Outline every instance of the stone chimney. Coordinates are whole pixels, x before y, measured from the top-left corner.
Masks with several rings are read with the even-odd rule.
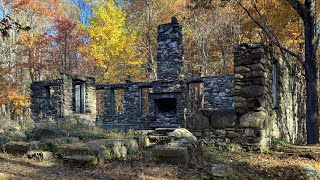
[[[182,78],[183,66],[183,48],[181,27],[176,18],[177,17],[172,17],[171,23],[159,25],[158,29],[158,33],[157,42],[158,40],[157,49],[157,76],[158,80],[177,80]]]

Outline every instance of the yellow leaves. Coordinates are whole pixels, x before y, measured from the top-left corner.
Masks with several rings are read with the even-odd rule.
[[[8,94],[8,98],[10,102],[13,102],[11,103],[17,107],[15,108],[28,107],[30,105],[29,102],[29,96],[26,96],[18,94],[14,92],[9,92]]]
[[[8,102],[15,107],[14,108],[10,110],[13,112],[10,112],[16,116],[22,114],[24,108],[29,107],[30,105],[30,97],[28,96],[22,95],[15,92],[9,91],[7,95],[7,102]]]
[[[124,12],[120,8],[115,5],[113,1],[110,1],[99,6],[94,9],[93,18],[88,21],[90,25],[87,29],[90,39],[90,43],[87,47],[90,55],[95,60],[96,66],[104,69],[103,76],[104,77],[102,81],[105,83],[116,82],[124,82],[124,79],[129,75],[131,75],[135,81],[134,74],[138,77],[143,77],[142,73],[137,72],[142,72],[141,69],[142,61],[136,53],[135,42],[136,44],[137,37],[136,33],[132,32],[125,28],[126,24],[126,16]]]

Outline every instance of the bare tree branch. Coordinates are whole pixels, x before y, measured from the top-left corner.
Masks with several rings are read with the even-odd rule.
[[[8,37],[10,36],[9,31],[10,30],[14,28],[15,27],[19,32],[19,30],[28,31],[32,28],[28,26],[23,27],[21,24],[20,24],[14,20],[8,15],[7,15],[1,20],[0,21],[0,31],[2,36],[4,37]]]
[[[306,6],[302,4],[299,0],[287,0],[287,1],[296,11],[302,19],[304,19],[306,11]],[[309,2],[309,0],[305,0],[305,4],[309,4],[306,2]]]
[[[301,57],[297,54],[285,47],[281,45],[279,38],[277,37],[272,28],[268,23],[267,21],[262,15],[254,2],[253,6],[255,9],[255,10],[259,16],[260,19],[262,20],[263,24],[262,24],[254,17],[253,16],[247,8],[242,4],[240,0],[237,0],[237,1],[239,5],[247,14],[251,19],[251,20],[255,22],[265,34],[271,42],[273,44],[279,48],[282,54],[283,58],[285,58],[284,52],[285,52],[294,57],[304,66],[304,63]]]

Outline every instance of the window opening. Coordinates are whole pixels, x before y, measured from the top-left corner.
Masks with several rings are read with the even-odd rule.
[[[200,109],[203,109],[204,105],[204,83],[202,82],[197,82],[195,83],[189,83],[188,86],[188,106],[189,112],[195,112]]]
[[[112,104],[113,108],[113,113],[116,114],[124,114],[124,89],[122,88],[118,88],[120,89],[114,89],[113,92]]]
[[[97,111],[97,115],[103,115],[105,110],[105,90],[103,89],[98,89],[100,90],[96,90],[96,103]]]
[[[149,113],[150,107],[149,95],[151,91],[151,88],[141,88],[140,91],[140,105],[139,110],[141,114],[145,114]]]
[[[48,116],[52,114],[51,109],[55,108],[53,106],[53,102],[52,102],[55,91],[53,87],[49,86],[47,86],[45,87],[46,95],[45,111],[45,116]]]
[[[78,113],[85,113],[85,83],[77,83],[75,86],[75,112]]]

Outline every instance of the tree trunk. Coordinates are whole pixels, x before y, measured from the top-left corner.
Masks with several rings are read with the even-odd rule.
[[[152,1],[151,0],[147,0],[147,28],[148,26],[147,33],[147,40],[148,58],[148,73],[149,75],[148,80],[157,80],[157,76],[155,62],[153,57],[152,48],[152,43],[151,39],[152,25],[151,23],[152,19],[152,14],[151,5]]]
[[[317,118],[318,116],[318,96],[317,89],[318,69],[316,61],[314,45],[314,32],[315,28],[314,19],[314,2],[307,6],[305,13],[304,21],[305,47],[305,69],[306,79],[307,101],[306,107],[307,109],[306,118],[307,140],[307,144],[317,144],[319,141],[319,130]]]
[[[205,76],[207,75],[207,63],[206,46],[206,39],[202,36],[204,35],[200,35],[199,40],[198,38],[199,50],[199,54],[201,63],[200,76],[204,77]]]

